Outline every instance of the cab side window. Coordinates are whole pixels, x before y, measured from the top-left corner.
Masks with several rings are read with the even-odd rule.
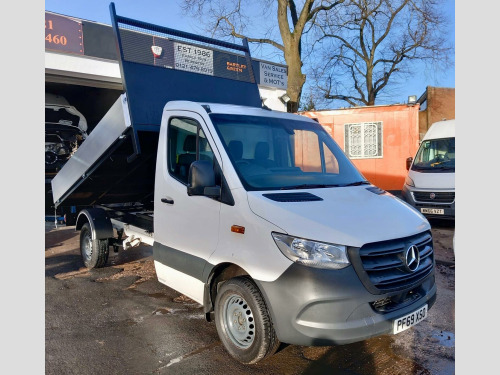
[[[170,120],[168,128],[168,166],[169,172],[174,178],[187,185],[189,173],[189,168],[192,162],[199,160],[209,160],[213,162],[214,157],[213,152],[198,122],[192,119],[184,118],[174,118]]]

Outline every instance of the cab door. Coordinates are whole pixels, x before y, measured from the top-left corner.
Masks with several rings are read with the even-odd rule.
[[[213,144],[202,117],[192,112],[176,112],[162,123],[157,158],[154,205],[155,209],[154,222],[155,241],[154,248],[155,265],[159,281],[175,289],[202,304],[204,287],[203,272],[208,258],[216,249],[219,231],[219,219],[221,204],[218,200],[203,196],[188,196],[187,189],[189,166],[194,160],[218,160],[220,164],[220,155],[214,151]]]

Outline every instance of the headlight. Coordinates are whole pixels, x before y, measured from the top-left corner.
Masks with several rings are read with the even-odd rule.
[[[405,184],[412,187],[415,187],[413,180],[408,176],[406,176],[405,180]]]
[[[345,246],[341,245],[318,242],[276,233],[272,233],[273,239],[282,253],[291,260],[297,263],[317,268],[334,269],[341,269],[347,267],[350,263],[348,259]]]

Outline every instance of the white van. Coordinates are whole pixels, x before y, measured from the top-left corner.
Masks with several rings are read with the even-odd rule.
[[[405,200],[428,218],[438,218],[455,219],[455,119],[436,122],[429,128],[422,141],[414,159],[408,157],[407,162],[408,175],[405,180],[402,193]]]

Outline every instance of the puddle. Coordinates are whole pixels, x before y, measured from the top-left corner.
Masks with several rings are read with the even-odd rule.
[[[205,315],[203,314],[194,314],[193,315],[189,315],[188,314],[187,319],[205,319]]]
[[[216,342],[195,350],[189,353],[170,360],[168,364],[156,370],[158,371],[163,368],[165,367],[169,367],[174,364],[178,363],[185,359],[196,355],[208,350],[210,350],[215,347],[219,345],[219,344],[220,343]]]
[[[445,331],[440,331],[432,334],[432,337],[438,340],[439,344],[446,347],[454,347],[455,345],[455,338],[454,333]]]
[[[394,341],[392,336],[383,335],[363,341],[350,344],[336,346],[314,347],[296,347],[300,351],[298,354],[308,361],[307,366],[301,373],[311,375],[333,374],[338,375],[392,375],[396,374],[401,375],[432,375],[431,371],[419,364],[413,356],[408,356],[406,350],[394,350],[393,345]],[[289,347],[293,350],[293,346]]]
[[[160,308],[153,311],[152,315],[159,315],[174,314],[177,312],[181,311],[185,311],[187,309],[178,309],[164,308]]]

